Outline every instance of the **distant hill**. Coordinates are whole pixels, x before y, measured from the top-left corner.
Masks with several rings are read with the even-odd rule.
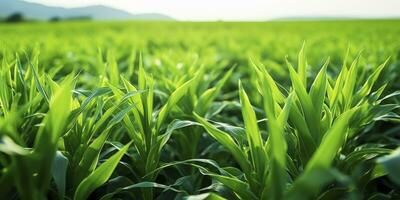
[[[28,2],[20,0],[0,0],[0,17],[4,17],[16,12],[21,12],[25,17],[33,19],[45,20],[49,19],[53,17],[68,18],[85,17],[89,17],[95,20],[126,20],[130,19],[147,20],[172,20],[174,19],[164,14],[154,13],[132,14],[128,12],[121,10],[105,6],[98,5],[94,6],[81,7],[73,8],[68,8],[49,6],[44,5],[36,3]]]

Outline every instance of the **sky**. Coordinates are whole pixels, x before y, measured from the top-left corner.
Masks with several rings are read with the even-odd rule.
[[[263,20],[292,17],[356,17],[369,18],[400,17],[400,0],[25,0],[27,1],[39,3],[52,6],[75,7],[94,5],[104,5],[124,10],[134,14],[147,13],[160,13],[168,15],[176,19],[181,20],[199,21],[218,20],[246,21],[251,20]]]

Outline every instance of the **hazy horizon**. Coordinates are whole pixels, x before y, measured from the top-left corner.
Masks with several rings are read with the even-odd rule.
[[[26,0],[25,1],[38,3],[50,6],[59,6],[68,8],[95,5],[103,5],[127,11],[134,14],[145,13],[159,13],[168,15],[176,19],[181,20],[205,21],[210,20],[236,20],[240,21],[255,20],[264,20],[291,17],[344,17],[367,18],[388,18],[400,16],[400,0],[368,0],[364,1],[360,0],[339,0],[324,2],[317,0],[305,0],[300,3],[294,0],[271,1],[263,0],[234,1],[223,0],[217,1],[207,0],[201,1],[185,0],[171,0],[167,1],[155,0],[116,0],[114,1],[100,0]]]

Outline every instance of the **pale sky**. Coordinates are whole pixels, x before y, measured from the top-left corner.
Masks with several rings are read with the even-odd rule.
[[[27,0],[27,1],[45,4],[47,5],[67,7],[75,7],[93,5],[104,5],[124,10],[134,14],[145,13],[160,13],[168,15],[179,20],[193,20],[197,21],[210,20],[264,20],[284,17],[299,16],[329,16],[364,17],[370,18],[379,17],[400,17],[400,0]]]

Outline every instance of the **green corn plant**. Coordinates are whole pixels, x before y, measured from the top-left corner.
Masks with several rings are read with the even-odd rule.
[[[98,88],[91,92],[83,90],[76,90],[76,93],[83,97],[81,102],[78,100],[74,101],[74,109],[69,120],[76,122],[69,126],[70,130],[63,140],[68,159],[70,162],[67,173],[72,174],[66,179],[67,187],[67,194],[75,199],[86,199],[95,189],[108,181],[124,154],[127,153],[129,147],[132,142],[121,148],[107,147],[107,151],[113,151],[118,150],[115,154],[108,158],[105,162],[100,164],[100,159],[104,159],[104,155],[101,155],[106,145],[111,141],[121,139],[125,134],[123,128],[117,126],[132,109],[134,107],[128,103],[128,99],[139,95],[141,92],[134,92],[125,94],[122,98],[117,98],[112,94],[113,90],[110,86],[119,82],[118,68],[114,58],[110,52],[107,57],[107,63],[103,64],[108,66],[107,70],[100,74],[100,83],[98,83]]]
[[[123,118],[131,108],[127,106],[124,106],[124,102],[113,102],[112,96],[105,96],[111,93],[111,88],[102,87],[88,94],[81,104],[77,101],[74,102],[74,109],[69,120],[77,123],[71,124],[70,129],[63,139],[63,145],[69,161],[68,169],[67,173],[72,175],[67,177],[67,193],[70,197],[74,195],[79,199],[84,199],[81,194],[77,195],[79,189],[86,179],[92,174],[96,173],[97,168],[96,168],[99,163],[101,153],[106,143],[112,134],[114,136],[120,134],[121,130],[119,130],[115,127]],[[108,167],[109,173],[111,173],[116,166],[115,163],[118,163],[118,160],[113,162],[114,167]],[[122,148],[118,153],[122,152]],[[91,193],[87,193],[86,197]],[[99,169],[103,164],[98,167]]]
[[[205,115],[210,116],[217,115],[219,111],[219,106],[213,106],[217,103],[214,102],[219,95],[223,87],[231,76],[233,72],[234,68],[231,68],[227,73],[220,77],[218,73],[210,72],[213,76],[206,78],[205,75],[207,68],[203,67],[198,68],[193,66],[191,70],[196,70],[198,75],[197,76],[190,88],[187,95],[183,96],[181,101],[177,104],[177,108],[174,116],[187,120],[194,120],[191,113],[194,111],[203,116]],[[194,158],[200,154],[199,149],[199,145],[201,145],[202,135],[202,131],[200,127],[196,126],[190,126],[182,130],[179,130],[174,133],[174,142],[177,144],[172,144],[179,154],[175,155],[181,160],[184,160]],[[195,71],[189,72],[195,76]]]
[[[298,143],[301,149],[299,155],[291,155],[291,158],[295,158],[302,162],[297,162],[298,168],[305,169],[301,176],[298,180],[300,184],[295,183],[287,198],[293,198],[298,199],[301,192],[303,198],[310,198],[318,192],[322,182],[311,181],[319,172],[321,177],[326,172],[325,177],[330,177],[328,170],[334,162],[339,151],[346,146],[346,142],[350,143],[362,127],[373,122],[373,118],[381,115],[385,115],[396,108],[390,105],[379,105],[381,102],[379,98],[385,86],[379,86],[376,92],[370,92],[373,86],[384,66],[386,62],[375,69],[371,76],[365,81],[361,80],[357,80],[355,75],[359,69],[357,64],[359,57],[354,61],[348,69],[345,63],[336,81],[334,90],[330,85],[326,71],[328,60],[324,65],[313,82],[309,91],[307,93],[307,79],[302,75],[307,65],[304,54],[304,49],[299,54],[298,72],[296,72],[289,62],[287,62],[292,82],[292,85],[298,99],[292,108],[294,114],[289,117],[289,124],[293,126],[296,130]],[[294,179],[298,176],[299,171],[290,172]],[[315,183],[315,185],[308,185],[308,183]],[[306,191],[310,192],[308,197]],[[360,85],[358,89],[356,85]],[[307,154],[300,154],[310,152]]]
[[[242,146],[227,133],[218,129],[194,112],[195,119],[201,123],[208,133],[229,151],[238,163],[245,177],[244,180],[231,174],[225,175],[224,176],[212,173],[206,173],[233,190],[236,196],[242,199],[273,198],[281,198],[283,194],[283,190],[286,183],[285,173],[286,145],[284,137],[284,131],[287,118],[289,114],[292,98],[290,95],[285,101],[286,103],[284,107],[274,108],[277,104],[273,97],[269,95],[272,89],[268,88],[262,91],[266,98],[263,99],[265,112],[268,118],[268,129],[270,133],[268,140],[264,141],[260,130],[257,123],[257,118],[246,93],[239,81],[239,94],[242,107],[242,113],[244,121],[248,146]],[[272,185],[274,185],[275,190],[270,192]]]
[[[112,91],[114,101],[122,101],[127,103],[128,109],[127,115],[123,116],[121,122],[128,136],[132,141],[132,145],[136,151],[131,155],[132,163],[132,167],[135,173],[131,179],[133,183],[146,181],[149,182],[155,181],[157,174],[152,173],[159,165],[161,155],[163,148],[169,139],[173,130],[187,126],[186,124],[181,124],[177,123],[173,124],[169,127],[165,127],[167,117],[171,110],[187,92],[196,78],[195,77],[179,86],[170,96],[166,102],[161,107],[154,111],[154,82],[152,77],[145,72],[142,61],[141,56],[139,58],[139,66],[137,71],[138,77],[137,87],[130,83],[127,79],[122,76],[119,77],[119,80],[123,86],[123,89],[118,88],[117,86],[109,82],[108,86]],[[135,194],[136,198],[153,199],[153,194],[152,189],[144,187],[140,196]]]
[[[257,88],[261,94],[268,126],[268,136],[267,145],[263,147],[262,136],[258,128],[256,116],[244,90],[239,85],[239,90],[245,127],[249,153],[242,147],[227,133],[220,130],[196,114],[197,120],[203,125],[207,132],[229,151],[238,163],[245,176],[244,181],[230,177],[237,184],[247,185],[239,190],[235,185],[226,183],[228,176],[222,179],[220,174],[216,179],[231,189],[240,198],[249,198],[249,191],[254,198],[293,199],[303,198],[307,199],[315,197],[319,192],[322,185],[344,176],[334,172],[332,166],[339,152],[358,132],[362,127],[374,121],[374,117],[385,115],[396,107],[384,105],[378,105],[383,101],[379,99],[384,87],[380,87],[377,91],[371,93],[371,89],[383,68],[384,64],[375,69],[372,76],[364,83],[353,75],[348,75],[348,70],[356,74],[357,61],[353,62],[351,67],[344,66],[337,80],[335,89],[330,89],[327,72],[328,61],[324,64],[308,91],[306,74],[307,64],[305,57],[304,48],[299,53],[299,61],[297,73],[289,62],[287,62],[292,82],[292,91],[286,97],[268,72],[261,66],[252,62],[252,66],[258,76]],[[342,101],[329,105],[335,92]],[[286,117],[276,117],[280,110],[289,119],[286,125]],[[272,183],[279,184],[260,190],[260,186],[267,186]],[[286,155],[286,143],[295,144],[289,148]],[[265,177],[268,171],[272,174],[275,179]],[[320,181],[313,180],[318,176],[326,177]],[[289,190],[285,187],[288,183],[293,185]],[[347,76],[347,80],[339,78],[343,76]],[[357,92],[356,88],[357,84],[361,85]],[[349,89],[342,90],[340,85]],[[351,94],[356,98],[347,98]],[[272,146],[276,146],[275,153]],[[379,176],[385,175],[382,171]],[[275,121],[281,119],[280,123]],[[391,151],[386,149],[386,153]],[[210,173],[206,175],[216,175]],[[285,178],[289,175],[289,179]]]
[[[90,174],[79,184],[74,196],[74,199],[79,200],[83,200],[88,198],[91,193],[92,192],[98,187],[104,184],[110,177],[117,166],[119,162],[123,156],[127,151],[131,143],[132,142],[130,142],[122,148],[116,153],[99,166]]]
[[[1,179],[2,190],[0,195],[10,195],[13,191],[13,185],[16,189],[19,197],[23,199],[43,199],[49,194],[50,182],[54,181],[56,188],[57,197],[61,199],[67,196],[77,199],[86,199],[92,191],[106,182],[128,147],[124,148],[98,167],[99,153],[107,138],[109,130],[121,120],[127,109],[117,110],[118,104],[113,106],[100,117],[104,105],[92,103],[93,99],[106,93],[110,93],[111,89],[100,88],[83,101],[82,105],[72,98],[73,75],[67,76],[59,85],[48,76],[43,75],[37,68],[37,64],[28,63],[28,70],[24,70],[18,56],[13,66],[3,62],[4,69],[1,83],[3,88],[1,101],[2,113],[1,123],[3,144],[1,148],[4,160],[12,160],[1,164],[6,167]],[[94,116],[90,116],[88,108],[100,111]],[[105,124],[109,126],[98,136],[99,129],[104,128]],[[38,124],[39,129],[25,128],[36,124]],[[82,124],[83,118],[93,122]],[[44,112],[40,115],[28,114],[32,113]],[[99,179],[101,176],[95,174],[101,173],[103,179]],[[38,63],[35,56],[33,63]],[[21,116],[27,119],[22,121]],[[72,182],[70,188],[68,181]],[[44,116],[41,122],[40,116]],[[96,106],[102,108],[97,110]],[[24,94],[22,99],[20,94]]]
[[[173,117],[181,120],[175,120],[176,123],[183,123],[187,122],[188,126],[175,130],[170,142],[167,144],[169,149],[174,149],[173,153],[171,156],[170,161],[192,159],[209,156],[216,152],[207,148],[210,143],[215,146],[217,146],[214,141],[204,135],[202,128],[190,122],[194,120],[192,113],[193,111],[203,116],[211,117],[217,115],[222,110],[220,106],[228,103],[221,94],[222,90],[224,86],[232,75],[234,71],[234,67],[228,70],[226,74],[221,75],[218,71],[214,69],[211,71],[205,67],[192,67],[193,72],[190,74],[194,74],[194,69],[198,73],[197,78],[190,88],[187,95],[185,95],[177,105]],[[175,174],[173,170],[168,172],[168,178],[173,182],[178,182],[173,179],[177,176],[183,182],[179,186],[185,189],[188,194],[198,194],[197,191],[201,189],[207,180],[197,171],[195,167],[186,167],[177,171]]]
[[[361,128],[373,122],[381,116],[383,116],[397,107],[392,105],[380,105],[382,101],[379,98],[385,87],[385,85],[377,87],[377,91],[371,92],[375,82],[377,80],[387,61],[375,69],[367,80],[357,80],[356,72],[360,70],[357,64],[359,55],[356,60],[352,62],[351,66],[347,67],[345,58],[343,67],[335,83],[327,82],[326,91],[327,95],[324,107],[325,116],[321,119],[320,126],[324,132],[322,140],[309,161],[305,158],[303,164],[305,171],[300,180],[305,180],[308,175],[311,180],[311,176],[316,175],[313,171],[324,170],[326,171],[333,162],[335,157],[340,149],[346,147],[345,143],[351,143]],[[375,149],[369,152],[366,151],[363,156],[382,151],[381,149]],[[319,187],[310,186],[309,190],[311,194],[317,192]],[[297,191],[302,190],[303,197],[307,198],[304,188]],[[295,70],[291,70],[292,75],[296,76]],[[314,100],[313,105],[319,105]],[[348,156],[351,157],[352,148]],[[303,183],[297,185],[308,185]],[[298,193],[295,192],[294,199]],[[312,95],[312,86],[310,96]],[[295,186],[293,190],[297,190]],[[313,100],[317,98],[310,98]],[[314,168],[318,170],[311,170]]]
[[[186,94],[182,97],[170,111],[169,119],[175,119],[167,128],[163,136],[168,140],[170,136],[172,141],[168,143],[164,143],[162,147],[177,149],[174,150],[172,155],[184,160],[198,157],[198,145],[201,145],[203,132],[199,126],[193,126],[198,124],[192,121],[193,117],[188,114],[197,109],[212,115],[216,115],[218,111],[213,111],[209,112],[212,105],[213,101],[217,96],[223,85],[233,72],[233,69],[229,70],[228,73],[223,76],[221,80],[216,81],[216,86],[207,89],[210,80],[201,81],[201,79],[204,75],[204,68],[201,68],[197,74],[193,74],[192,83],[190,87],[188,87]],[[195,170],[195,168],[185,168],[179,169],[178,173],[172,175],[173,172],[164,172],[163,174],[165,178],[172,182],[174,187],[184,187],[184,189],[177,190],[170,186],[162,185],[157,183],[149,182],[155,179],[150,177],[158,173],[158,167],[168,165],[168,163],[163,164],[159,164],[152,170],[148,170],[146,179],[141,180],[146,182],[137,183],[119,190],[119,192],[143,187],[146,188],[161,188],[167,191],[173,190],[179,194],[177,195],[189,196],[194,193],[197,194],[197,190],[201,189],[203,180],[203,176],[200,176]],[[176,84],[175,88],[179,89],[181,83],[185,84],[185,76]],[[164,161],[169,161],[174,160],[174,158],[166,157]],[[178,180],[174,180],[174,177],[178,177]],[[210,196],[217,196],[215,194]],[[175,92],[173,92],[170,99],[172,96]]]
[[[3,62],[2,81],[2,97],[1,101],[2,113],[2,138],[5,142],[2,151],[9,158],[2,161],[8,161],[1,165],[5,167],[1,179],[1,184],[4,188],[1,194],[4,195],[12,191],[14,186],[19,198],[24,199],[41,199],[45,198],[52,176],[51,171],[53,160],[55,159],[59,140],[65,133],[66,126],[68,125],[67,119],[68,115],[71,110],[73,77],[68,75],[60,84],[55,83],[49,76],[39,76],[37,65],[37,56],[32,62],[28,61],[29,69],[24,71],[17,55],[13,67]],[[31,112],[40,112],[40,110],[44,112],[40,123],[36,120],[27,119],[24,123],[21,117]],[[32,129],[23,129],[25,123],[37,123],[38,128]],[[9,145],[18,151],[9,151]],[[47,106],[41,106],[40,101],[44,101]],[[28,116],[28,118],[35,118],[39,116]],[[17,104],[21,109],[17,111]]]

